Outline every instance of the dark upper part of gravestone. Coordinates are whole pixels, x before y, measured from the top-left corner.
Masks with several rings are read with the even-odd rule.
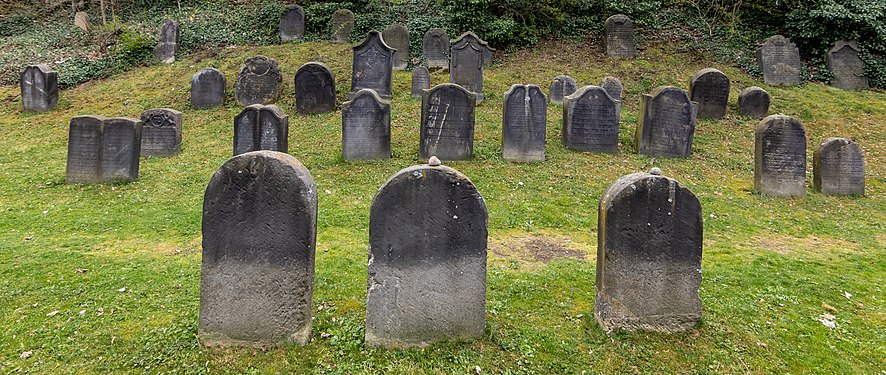
[[[690,82],[690,96],[691,100],[698,103],[698,117],[713,118],[719,119],[725,116],[730,87],[730,82],[727,76],[722,72],[716,69],[710,68],[705,68],[695,73]]]
[[[78,116],[71,119],[70,123],[66,169],[66,183],[93,183],[115,181],[133,181],[137,179],[139,174],[139,164],[142,124],[139,120],[127,118],[107,118],[100,116]]]
[[[703,217],[700,202],[690,190],[675,180],[661,175],[655,167],[650,173],[636,173],[619,178],[604,192],[599,201],[595,317],[606,332],[618,329],[672,332],[690,329],[701,319],[702,307],[699,291],[702,274],[701,268],[703,241]]]
[[[779,35],[775,35],[766,39],[762,45],[756,51],[756,57],[764,78],[764,82],[768,85],[777,86],[787,86],[796,85],[801,83],[801,74],[802,63],[799,55],[799,51],[795,44],[783,36]]]
[[[430,88],[430,75],[429,71],[427,67],[421,66],[416,66],[413,71],[412,76],[412,83],[411,94],[413,98],[419,98],[422,96],[423,90],[426,90]]]
[[[831,195],[864,195],[865,190],[864,159],[861,148],[853,141],[841,138],[830,138],[820,144],[814,153],[813,162],[814,188],[821,193]]]
[[[418,165],[401,170],[381,187],[372,202],[370,213],[370,236],[366,315],[366,344],[389,347],[422,347],[441,340],[457,340],[483,337],[485,330],[486,271],[488,213],[484,200],[470,180],[460,172],[434,161],[427,165]]]
[[[331,112],[335,109],[336,103],[335,81],[333,72],[324,64],[319,62],[310,62],[302,65],[295,74],[294,82],[296,101],[296,111],[300,114],[319,114]]]
[[[562,105],[563,101],[563,98],[572,94],[576,91],[577,87],[576,81],[573,77],[566,75],[561,75],[556,77],[550,84],[549,90],[551,103]]]
[[[503,159],[510,161],[524,162],[545,161],[547,97],[537,85],[525,85],[515,84],[505,93],[503,102],[502,151]]]
[[[182,112],[173,109],[165,108],[146,110],[141,115],[141,121],[143,124],[141,142],[141,156],[162,157],[174,156],[180,152],[182,137]]]
[[[459,85],[448,83],[443,83],[423,92],[419,153],[421,158],[429,158],[434,155],[443,160],[463,160],[472,158],[475,118],[476,96]]]
[[[256,151],[233,157],[224,163],[210,180],[204,196],[202,216],[202,264],[200,276],[200,294],[198,340],[205,346],[264,346],[285,343],[306,344],[310,337],[315,255],[317,208],[317,188],[308,170],[292,156],[274,151]]]
[[[484,99],[482,92],[483,88],[483,70],[485,65],[491,60],[494,49],[490,48],[486,42],[481,40],[473,32],[466,32],[451,43],[450,82],[461,86],[477,95],[477,101],[480,102]]]
[[[333,13],[331,20],[331,24],[334,41],[336,43],[349,43],[351,40],[351,36],[354,26],[355,17],[353,12],[347,9],[339,9]]]
[[[834,87],[846,90],[863,90],[869,87],[868,79],[864,76],[865,63],[859,56],[859,48],[855,41],[843,41],[836,42],[833,48],[829,50],[826,56],[826,65],[833,75],[830,85]]]
[[[620,102],[612,97],[604,88],[597,86],[586,86],[564,99],[562,136],[564,145],[568,149],[589,152],[595,152],[616,153],[618,148],[619,116],[618,109]]]
[[[738,107],[740,115],[748,116],[757,119],[761,119],[769,115],[768,114],[770,103],[770,95],[763,89],[756,86],[752,86],[742,90],[738,98]]]
[[[449,53],[450,43],[448,35],[443,29],[437,28],[430,28],[425,34],[423,41],[423,57],[428,68],[449,68]]]
[[[644,94],[641,101],[639,123],[635,135],[635,142],[639,153],[650,156],[679,157],[688,157],[691,153],[696,120],[697,103],[691,101],[687,93],[682,89],[671,86],[660,86],[648,94]]]
[[[279,29],[281,41],[285,42],[302,39],[304,35],[305,25],[305,14],[302,6],[291,4],[286,6],[280,17]]]
[[[380,98],[375,90],[369,89],[360,89],[351,100],[342,104],[342,152],[344,160],[358,160],[389,159],[391,155],[391,103]]]
[[[235,95],[237,102],[242,108],[253,104],[271,104],[277,101],[281,89],[282,79],[282,75],[275,60],[265,56],[256,56],[246,60],[238,76],[235,89]]]
[[[191,102],[191,107],[195,109],[207,109],[224,106],[226,88],[226,79],[223,73],[216,69],[212,68],[203,68],[192,77],[190,94]]]
[[[633,36],[633,27],[632,20],[627,16],[622,14],[618,14],[609,17],[604,24],[604,29],[606,45],[606,50],[608,58],[634,58],[636,54],[636,49]]]
[[[407,29],[402,25],[398,23],[390,25],[383,30],[383,39],[386,44],[395,49],[393,56],[393,69],[400,70],[405,70],[409,59],[409,34]]]
[[[180,30],[178,24],[168,19],[164,21],[164,22],[158,35],[158,42],[154,52],[157,59],[164,63],[173,63],[175,60],[175,56],[179,49],[180,37]]]
[[[234,156],[252,151],[265,150],[288,152],[288,117],[275,105],[252,105],[243,109],[234,119]]]
[[[27,66],[21,75],[21,80],[20,82],[23,110],[33,112],[44,112],[53,110],[57,106],[59,93],[58,84],[58,73],[50,69],[47,65],[41,64]]]
[[[607,92],[613,99],[621,101],[622,94],[624,89],[622,83],[617,77],[607,76],[602,79],[600,86],[606,90]]]
[[[762,120],[756,128],[755,147],[754,190],[760,194],[770,196],[804,196],[806,188],[805,176],[806,172],[806,135],[804,127],[799,121],[792,117],[784,115],[771,115]]]
[[[392,68],[394,49],[385,43],[381,34],[375,30],[371,30],[364,41],[359,45],[353,47],[352,82],[350,94],[350,99],[360,90],[366,88],[375,90],[384,99],[390,98],[391,94]]]

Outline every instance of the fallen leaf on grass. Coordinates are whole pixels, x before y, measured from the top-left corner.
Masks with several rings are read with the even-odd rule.
[[[50,317],[54,316],[60,312],[57,310],[53,310],[55,311],[52,311],[46,314],[46,317]]]
[[[821,314],[818,320],[820,322],[825,326],[832,329],[836,328],[836,325],[834,321],[835,317],[833,315],[827,314]]]
[[[834,307],[825,303],[822,303],[822,308],[832,313],[838,313],[838,310]]]
[[[21,353],[20,356],[21,359],[25,359],[29,358],[32,354],[32,351],[25,351]]]

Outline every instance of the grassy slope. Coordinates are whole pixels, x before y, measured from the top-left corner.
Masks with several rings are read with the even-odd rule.
[[[811,182],[812,146],[830,136],[853,137],[867,153],[867,197],[829,197],[814,193],[799,199],[769,199],[752,194],[754,121],[734,115],[738,90],[760,83],[731,67],[714,65],[733,79],[729,114],[723,120],[699,120],[692,158],[656,160],[654,164],[695,191],[704,206],[705,234],[702,325],[691,332],[673,335],[643,333],[604,335],[593,321],[596,203],[604,188],[621,175],[651,168],[651,158],[632,153],[640,95],[666,83],[686,88],[692,73],[710,63],[693,56],[659,48],[647,49],[640,60],[611,62],[601,58],[601,52],[588,45],[554,44],[502,56],[486,71],[486,101],[478,109],[474,161],[448,163],[468,175],[486,199],[491,216],[486,338],[469,343],[447,343],[422,350],[388,351],[362,347],[369,203],[381,182],[400,169],[416,163],[420,102],[409,98],[409,72],[395,74],[392,123],[393,160],[345,164],[340,157],[340,112],[310,117],[295,116],[291,77],[304,61],[323,60],[336,73],[339,100],[348,96],[351,54],[347,46],[311,43],[278,46],[231,48],[185,59],[172,65],[143,68],[61,92],[59,109],[49,114],[21,114],[18,87],[0,87],[0,363],[3,371],[84,372],[127,370],[216,372],[312,369],[317,372],[468,372],[479,366],[486,372],[779,372],[876,373],[886,367],[886,233],[886,94],[870,92],[846,92],[819,85],[768,89],[773,97],[772,112],[796,116],[806,127],[809,138],[807,181]],[[276,58],[283,69],[286,87],[280,106],[290,117],[290,151],[309,168],[320,190],[320,205],[313,341],[306,347],[283,347],[262,351],[247,349],[207,350],[196,345],[202,193],[210,176],[231,154],[232,118],[239,112],[232,99],[235,75],[244,59],[259,53]],[[596,84],[609,73],[625,83],[620,152],[615,156],[566,152],[559,140],[561,107],[548,107],[548,162],[531,165],[511,164],[500,160],[501,96],[513,82],[543,85],[562,72],[573,75],[581,85]],[[64,185],[68,119],[83,114],[136,117],[145,109],[166,106],[185,112],[183,153],[175,158],[142,160],[140,179],[132,184]],[[189,77],[204,66],[216,66],[228,76],[228,107],[198,112],[188,108]],[[539,245],[584,256],[539,263],[529,250]],[[824,302],[838,309],[836,329],[830,330],[817,321]],[[435,74],[435,85],[448,78]]]

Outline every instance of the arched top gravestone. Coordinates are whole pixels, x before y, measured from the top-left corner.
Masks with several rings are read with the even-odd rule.
[[[834,87],[846,90],[863,90],[869,87],[868,79],[864,76],[865,63],[859,56],[859,48],[855,41],[843,41],[836,42],[826,55],[826,65],[833,75],[830,85]]]
[[[362,89],[355,94],[351,100],[342,104],[342,155],[345,160],[358,160],[389,159],[391,155],[391,131],[390,127],[391,109],[391,103],[379,97],[376,91],[371,89]]]
[[[696,124],[697,103],[691,101],[687,93],[682,89],[672,86],[660,86],[648,94],[644,94],[641,100],[639,122],[635,135],[635,142],[639,153],[650,156],[679,157],[686,157],[691,154],[693,137]]]
[[[476,96],[459,85],[448,83],[443,83],[423,92],[419,152],[421,158],[429,158],[434,155],[443,160],[464,160],[472,158],[475,118]]]
[[[764,81],[767,85],[778,86],[788,86],[801,84],[801,76],[802,62],[801,62],[798,49],[795,44],[783,36],[779,35],[775,35],[766,39],[763,43],[756,51],[756,57],[760,68],[763,74]]]
[[[22,73],[20,82],[23,110],[33,112],[44,112],[53,110],[58,105],[58,73],[50,69],[48,65],[42,64],[27,66]]]
[[[155,49],[155,56],[163,63],[173,63],[175,60],[175,54],[178,52],[180,39],[180,32],[178,24],[168,19],[164,21],[164,22],[158,35],[158,43]]]
[[[820,144],[814,153],[813,161],[814,189],[824,194],[831,195],[865,195],[864,157],[861,149],[856,142],[842,138],[829,138]]]
[[[762,120],[756,128],[755,145],[754,190],[762,195],[787,197],[792,196],[804,196],[806,188],[805,176],[806,172],[806,134],[803,125],[795,118],[784,115],[771,115]]]
[[[616,14],[608,18],[604,24],[604,30],[606,45],[606,50],[608,58],[634,58],[636,54],[636,48],[634,44],[632,20],[628,16],[621,14]]]
[[[384,42],[391,47],[395,49],[393,56],[393,69],[398,70],[405,70],[409,59],[409,34],[407,28],[398,23],[390,25],[383,30],[382,34]]]
[[[490,48],[486,42],[481,40],[473,32],[466,32],[455,40],[451,42],[450,78],[450,82],[460,85],[466,89],[476,94],[478,103],[483,101],[483,74],[484,66],[491,61],[494,49]]]
[[[572,94],[576,91],[577,87],[576,81],[573,77],[566,75],[561,75],[556,77],[550,84],[549,90],[551,103],[562,105],[563,101],[563,98]]]
[[[502,148],[503,159],[510,161],[524,162],[545,161],[547,97],[537,85],[528,85],[514,84],[504,95],[503,105]]]
[[[333,37],[333,41],[336,43],[349,43],[351,40],[351,36],[354,26],[355,17],[353,12],[347,9],[339,9],[334,12],[331,18],[331,25]]]
[[[416,66],[413,71],[412,76],[412,81],[411,94],[413,98],[419,98],[422,96],[422,92],[430,88],[430,75],[429,71],[426,67],[422,66]]]
[[[564,99],[562,136],[564,144],[567,149],[589,152],[595,152],[616,153],[618,148],[619,116],[618,109],[621,101],[613,99],[604,88],[596,86],[585,86]]]
[[[304,64],[299,68],[294,77],[294,82],[296,102],[296,111],[300,114],[319,114],[331,112],[335,109],[336,103],[336,91],[334,75],[332,71],[324,64],[319,62],[310,62]]]
[[[449,68],[449,57],[450,41],[448,35],[443,29],[437,28],[430,28],[425,34],[423,40],[423,55],[426,65],[429,69],[438,68]]]
[[[352,85],[350,93],[351,99],[360,90],[366,88],[375,90],[384,99],[390,98],[391,92],[392,69],[394,49],[387,45],[378,31],[371,30],[364,41],[359,45],[353,47],[352,78]]]
[[[252,151],[265,150],[288,152],[288,117],[275,105],[252,105],[243,109],[234,119],[234,156]]]
[[[158,108],[145,111],[141,114],[141,122],[143,123],[141,141],[140,157],[166,157],[178,154],[180,151],[182,139],[182,112],[173,109],[165,108]]]
[[[206,109],[224,106],[226,88],[226,79],[223,73],[216,69],[212,68],[203,68],[192,77],[190,95],[192,108],[197,109]]]
[[[286,42],[300,39],[304,36],[305,24],[305,14],[303,9],[301,6],[294,4],[286,5],[284,10],[280,17],[279,29],[281,41]]]
[[[752,86],[742,90],[738,98],[738,105],[739,113],[742,115],[757,119],[761,119],[768,116],[770,101],[770,95],[763,89],[756,86]]]
[[[727,76],[722,72],[713,68],[706,68],[695,73],[690,81],[690,96],[691,100],[698,103],[698,116],[706,118],[721,118],[725,116],[730,87],[730,82]]]
[[[278,98],[282,83],[282,75],[275,59],[260,55],[247,59],[241,69],[236,82],[235,95],[237,102],[242,108],[253,104],[272,104],[276,102]]]

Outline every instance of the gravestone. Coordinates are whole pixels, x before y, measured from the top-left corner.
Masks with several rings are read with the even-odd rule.
[[[26,67],[21,76],[20,84],[23,109],[30,112],[44,112],[53,110],[57,106],[59,93],[58,86],[58,73],[50,69],[47,65],[40,64],[38,65],[30,65]]]
[[[661,175],[657,167],[649,173],[636,173],[623,176],[608,187],[599,200],[598,213],[598,238],[595,309],[595,318],[605,331],[610,332],[617,329],[668,332],[684,331],[695,326],[701,318],[702,306],[699,291],[702,276],[703,220],[701,203],[690,190],[675,180]]]
[[[354,27],[355,17],[353,12],[347,9],[339,9],[333,13],[331,20],[331,26],[334,39],[332,40],[336,43],[350,43],[351,39],[351,34]]]
[[[671,86],[660,86],[650,94],[644,94],[641,101],[639,121],[635,134],[635,142],[639,153],[649,156],[680,157],[686,157],[691,154],[693,137],[696,124],[697,103],[691,101],[687,93],[682,89]]]
[[[472,158],[475,118],[476,96],[459,85],[448,83],[443,83],[423,92],[422,101],[419,154],[424,159],[434,155],[443,160],[464,160]]]
[[[450,68],[450,83],[458,84],[471,92],[475,93],[477,97],[477,102],[482,102],[484,98],[482,93],[483,85],[483,70],[485,65],[491,60],[494,49],[490,48],[486,42],[481,40],[473,32],[466,32],[452,42]]]
[[[299,40],[303,38],[305,29],[305,14],[302,6],[291,4],[286,6],[280,17],[280,23],[279,28],[281,41],[286,42],[294,40]]]
[[[759,87],[753,86],[742,90],[738,98],[738,105],[739,113],[742,115],[757,119],[761,119],[768,116],[770,101],[770,95],[763,89]]]
[[[78,116],[71,119],[69,127],[69,134],[66,170],[66,183],[94,183],[116,181],[133,181],[138,178],[141,143],[142,123],[136,119],[126,118],[107,118],[100,116]]]
[[[226,91],[226,79],[223,73],[216,69],[212,68],[203,68],[192,77],[190,94],[191,102],[191,107],[195,109],[209,109],[224,106]]]
[[[604,24],[604,30],[607,56],[610,58],[634,58],[636,54],[636,48],[634,44],[632,20],[628,16],[621,14],[616,14],[608,18]]]
[[[806,135],[804,127],[799,121],[792,117],[784,115],[771,115],[762,120],[756,128],[755,147],[754,190],[762,195],[787,197],[792,196],[804,196],[806,188],[805,176],[806,172]]]
[[[393,69],[398,70],[404,70],[407,66],[409,58],[409,34],[407,29],[402,25],[398,23],[390,25],[384,29],[382,34],[384,43],[395,49],[393,56]]]
[[[165,108],[147,110],[141,114],[142,130],[140,156],[145,157],[149,156],[154,157],[166,157],[178,154],[180,151],[182,139],[182,112],[176,110]]]
[[[438,68],[449,69],[449,53],[450,43],[448,35],[443,29],[437,28],[430,28],[425,34],[423,41],[423,56],[427,68],[432,69]]]
[[[351,100],[359,90],[366,88],[375,90],[381,98],[389,99],[391,95],[392,68],[394,49],[387,45],[378,31],[371,30],[364,41],[360,45],[353,47],[353,54],[351,88],[349,96]]]
[[[77,12],[74,16],[74,22],[75,26],[79,28],[83,31],[87,32],[91,31],[91,26],[89,21],[88,14],[84,12]]]
[[[826,56],[826,65],[833,75],[830,85],[834,87],[846,90],[863,90],[869,87],[868,79],[864,76],[865,63],[859,56],[859,49],[856,41],[844,41],[837,41],[833,48],[829,50]]]
[[[308,170],[295,158],[287,154],[270,151],[257,151],[236,156],[226,161],[212,177],[205,191],[202,214],[202,263],[200,277],[200,292],[198,341],[205,346],[224,346],[233,345],[262,347],[282,343],[306,344],[310,337],[317,219],[317,188]]]
[[[576,91],[577,87],[575,79],[567,75],[559,75],[550,84],[549,90],[551,103],[555,104],[562,105],[564,97],[571,95]]]
[[[414,68],[412,75],[412,85],[411,94],[413,98],[420,98],[424,90],[430,89],[430,76],[429,72],[427,68],[423,66],[418,66]]]
[[[567,149],[588,152],[616,153],[618,148],[619,118],[618,108],[620,101],[613,99],[604,88],[597,86],[586,86],[564,99],[562,136],[564,145]]]
[[[296,111],[300,114],[321,114],[330,112],[334,110],[336,105],[336,100],[335,81],[333,72],[324,64],[319,62],[310,62],[302,65],[295,74],[294,81],[296,104]]]
[[[711,68],[707,68],[699,71],[694,74],[690,82],[690,99],[698,104],[698,117],[719,119],[725,116],[730,87],[730,82],[727,76],[719,70]]]
[[[246,60],[244,65],[241,69],[237,79],[235,90],[236,101],[242,108],[253,104],[271,104],[277,101],[279,93],[281,89],[282,77],[281,73],[275,60],[264,56],[256,56]]]
[[[455,169],[440,165],[434,157],[429,165],[417,165],[402,170],[392,177],[378,190],[370,208],[369,251],[365,340],[368,345],[394,348],[423,347],[442,340],[464,340],[482,337],[485,332],[487,230],[488,214],[483,198],[469,179]]]
[[[164,21],[164,22],[158,35],[158,43],[154,51],[155,56],[163,63],[173,63],[175,60],[175,56],[179,49],[180,37],[180,30],[178,24],[168,19]]]
[[[620,119],[620,113],[622,102],[622,93],[624,89],[622,84],[618,78],[610,76],[605,76],[602,80],[600,85],[613,99],[618,101],[616,106],[618,115]]]
[[[504,96],[502,150],[503,159],[510,161],[524,162],[545,161],[545,156],[547,97],[537,85],[524,85],[514,84]]]
[[[234,156],[253,151],[266,150],[288,153],[288,117],[275,105],[252,105],[243,109],[234,119]]]
[[[814,190],[829,195],[865,195],[864,157],[861,149],[856,142],[841,138],[830,138],[820,144],[814,153],[813,160]]]
[[[788,86],[800,84],[802,80],[800,75],[802,66],[798,49],[795,44],[788,39],[780,35],[775,35],[766,39],[762,45],[756,51],[756,56],[758,64],[763,74],[764,81],[767,85],[778,86]]]
[[[369,89],[360,89],[351,100],[342,104],[342,152],[344,160],[358,160],[389,159],[391,155],[391,106],[390,102],[382,100],[375,90]]]

